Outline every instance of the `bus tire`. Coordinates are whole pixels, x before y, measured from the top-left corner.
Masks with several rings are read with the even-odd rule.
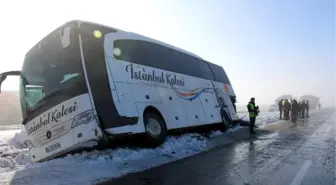
[[[145,139],[146,145],[148,145],[150,147],[156,147],[162,144],[167,136],[168,132],[167,127],[163,119],[159,114],[153,112],[149,112],[144,115],[145,133]]]
[[[223,132],[227,131],[228,128],[229,130],[230,126],[230,121],[224,110],[222,108],[221,112],[222,122],[220,125],[219,130]]]

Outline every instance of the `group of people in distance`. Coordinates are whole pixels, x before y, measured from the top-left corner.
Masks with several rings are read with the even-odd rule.
[[[303,119],[306,117],[309,118],[309,102],[308,100],[306,101],[303,100],[299,102],[297,100],[281,99],[278,103],[278,105],[280,113],[280,119],[287,120],[291,120],[293,124],[294,122],[295,124],[298,118],[299,117]]]

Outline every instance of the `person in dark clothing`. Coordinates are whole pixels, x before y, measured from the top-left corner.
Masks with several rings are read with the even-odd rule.
[[[290,114],[290,119],[293,123],[293,108],[294,100],[291,100],[290,105],[291,105],[290,108],[291,106],[290,111],[291,109]]]
[[[309,118],[309,100],[307,100],[306,105],[306,117]]]
[[[300,107],[297,101],[295,100],[293,100],[291,111],[291,117],[292,123],[296,123],[298,115],[300,108]]]
[[[305,119],[303,118],[305,118],[305,113],[306,105],[304,99],[302,102],[301,116],[301,118]]]
[[[252,97],[250,101],[247,106],[249,114],[250,122],[250,133],[253,134],[256,132],[254,130],[256,118],[257,114],[258,116],[259,110],[258,106],[255,106],[255,98]]]
[[[288,101],[288,105],[286,106],[288,106],[287,119],[288,120],[292,119],[291,118],[291,113],[292,103],[291,105],[292,100],[290,101]]]
[[[283,112],[284,116],[284,120],[287,120],[287,100],[284,101],[283,109],[284,113]]]
[[[321,107],[321,103],[318,103],[318,108],[320,111]]]
[[[288,100],[284,99],[283,102],[283,107],[282,105],[283,109],[283,120],[286,120],[286,101]]]
[[[285,120],[289,120],[290,118],[289,117],[289,113],[291,106],[288,100],[288,99],[285,100],[284,109],[284,118]]]
[[[301,118],[302,117],[301,112],[302,114],[302,105],[303,107],[302,102],[301,100],[298,104],[299,108],[298,113],[298,117]]]
[[[283,111],[283,99],[282,99],[278,102],[278,106],[280,113],[280,121],[282,119]]]

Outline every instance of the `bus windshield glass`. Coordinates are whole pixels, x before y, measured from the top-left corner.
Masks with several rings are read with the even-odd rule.
[[[23,118],[29,116],[30,112],[41,108],[41,111],[36,111],[41,113],[45,110],[77,95],[85,93],[86,89],[81,61],[78,39],[77,34],[69,29],[65,29],[59,28],[50,34],[28,52],[25,58],[22,70],[22,74],[20,80],[20,98]],[[54,101],[48,101],[52,99]]]

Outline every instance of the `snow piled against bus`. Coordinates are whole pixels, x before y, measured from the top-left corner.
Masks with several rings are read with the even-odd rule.
[[[183,158],[189,156],[197,154],[214,146],[209,144],[211,139],[224,134],[219,131],[212,132],[208,138],[195,133],[189,133],[182,136],[172,136],[168,137],[166,142],[161,146],[155,149],[137,149],[125,148],[109,149],[101,151],[97,151],[84,152],[73,155],[69,155],[63,158],[56,159],[43,163],[33,164],[30,160],[29,152],[25,144],[25,132],[18,129],[13,129],[9,130],[0,130],[0,184],[23,185],[45,185],[43,184],[53,185],[60,184],[61,181],[64,184],[93,184],[103,180],[124,175],[131,172],[139,171]],[[259,126],[277,121],[278,117],[274,115],[261,115],[257,122]],[[241,127],[237,127],[229,132],[233,132],[241,129]]]

